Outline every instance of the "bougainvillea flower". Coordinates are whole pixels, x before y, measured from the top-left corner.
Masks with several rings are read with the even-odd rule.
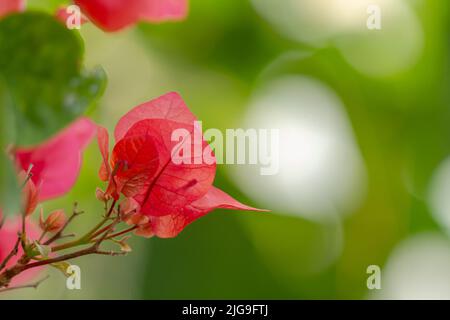
[[[19,168],[26,171],[31,167],[32,180],[39,190],[39,200],[42,201],[64,195],[72,188],[75,183],[79,173],[81,165],[82,152],[95,135],[97,128],[93,122],[86,118],[81,118],[49,140],[37,146],[29,148],[16,148],[15,154]]]
[[[141,21],[148,21],[153,23],[167,21],[176,21],[184,19],[187,15],[188,9],[188,0],[135,0],[131,1],[127,0],[74,0],[74,3],[79,6],[84,14],[94,23],[103,30],[110,32],[114,32],[135,24]]]
[[[24,10],[25,6],[25,0],[1,0],[0,3],[0,17],[4,16],[10,13],[19,12]]]
[[[116,190],[113,182],[118,163],[130,163],[135,157],[136,152],[134,148],[118,147],[124,144],[134,146],[127,140],[132,139],[143,141],[152,141],[152,148],[147,149],[149,153],[146,157],[147,163],[152,169],[152,174],[147,175],[147,179],[142,179],[140,184],[136,184],[132,195],[124,194],[138,202],[141,211],[136,213],[139,218],[137,234],[146,236],[155,235],[161,237],[174,237],[189,223],[217,208],[260,211],[259,210],[242,204],[212,185],[216,171],[216,165],[214,155],[213,162],[206,162],[198,158],[206,154],[213,154],[208,143],[204,140],[200,128],[195,124],[197,120],[177,93],[170,93],[138,106],[121,118],[116,127],[115,132],[116,145],[113,150],[113,159],[109,159],[107,152],[108,148],[104,131],[99,131],[99,145],[104,159],[100,172],[100,178],[105,181],[109,181],[108,190]],[[201,147],[201,155],[194,152],[182,155],[184,161],[174,161],[174,155],[178,154],[180,141],[172,140],[175,131],[185,132],[186,136],[182,137],[182,142],[189,141],[191,148]],[[189,138],[193,136],[200,137],[200,141]],[[143,220],[141,216],[146,216],[149,221]],[[145,166],[145,162],[141,161],[140,166]],[[153,170],[155,162],[158,168]],[[127,155],[130,149],[132,156]]]
[[[18,233],[21,229],[21,217],[17,217],[14,219],[7,219],[4,224],[0,230],[0,262],[4,260],[7,257],[14,247],[17,241]],[[12,280],[11,285],[17,285],[25,282],[30,280],[34,277],[39,273],[39,268],[35,269],[31,269],[24,272],[19,275]],[[38,230],[35,225],[31,220],[27,220],[26,229],[27,237],[30,241],[38,239],[39,235]],[[6,265],[6,268],[10,267],[17,263],[18,260],[23,253],[21,246],[19,246],[18,254],[12,257]],[[1,217],[1,211],[0,213],[0,219]]]

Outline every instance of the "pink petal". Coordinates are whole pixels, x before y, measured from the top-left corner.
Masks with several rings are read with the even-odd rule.
[[[179,94],[175,92],[171,92],[148,102],[142,104],[136,107],[123,116],[119,121],[115,129],[115,138],[117,142],[124,137],[127,132],[133,125],[142,120],[151,119],[162,119],[169,120],[192,126],[197,119],[194,115],[188,108]]]
[[[190,211],[190,215],[202,213],[207,213],[215,209],[221,208],[224,209],[239,210],[252,211],[267,212],[268,210],[251,207],[241,203],[233,198],[229,195],[223,191],[213,186],[204,197],[190,204],[186,209]]]
[[[159,217],[151,217],[152,230],[155,235],[161,238],[169,238],[177,236],[188,224],[214,210],[219,208],[226,209],[251,211],[266,212],[267,210],[258,209],[242,204],[221,190],[215,187],[212,187],[205,196],[185,207],[182,213]]]
[[[99,176],[102,181],[106,181],[108,180],[110,176],[111,170],[109,162],[109,136],[108,132],[104,127],[98,126],[97,137],[98,141],[98,145],[102,156],[103,161],[100,168],[99,172]]]
[[[40,191],[39,199],[42,201],[61,196],[68,192],[74,186],[80,170],[82,152],[94,136],[97,129],[96,125],[87,118],[81,118],[62,131],[54,137],[40,145],[30,148],[16,149],[16,159],[21,169],[27,171],[31,164],[33,167],[31,173],[33,174],[32,179]]]
[[[199,129],[190,124],[189,125],[168,120],[158,119],[144,120],[137,123],[128,131],[126,137],[131,136],[143,136],[148,135],[152,137],[155,142],[159,158],[159,167],[155,176],[149,185],[134,197],[142,205],[141,213],[150,216],[159,216],[168,215],[180,210],[190,203],[204,196],[208,191],[212,185],[216,170],[216,163],[208,164],[203,162],[195,163],[196,157],[193,150],[189,159],[190,163],[174,163],[172,160],[172,152],[176,147],[178,142],[171,140],[172,132],[178,129],[182,129],[187,132],[191,133]],[[199,147],[202,152],[206,149],[210,150],[208,144],[202,139],[201,132],[198,132],[200,146]],[[194,147],[197,142],[193,138],[190,147]]]
[[[92,22],[102,29],[108,32],[118,31],[127,27],[135,24],[142,20],[153,22],[159,22],[171,20],[180,20],[186,17],[188,12],[188,0],[99,0],[75,0],[74,2],[79,6],[85,15],[89,17]]]
[[[4,16],[10,13],[19,12],[24,10],[25,8],[25,0],[1,0],[0,3],[0,17]]]
[[[138,22],[139,20],[139,13],[141,12],[144,2],[149,0],[132,0],[134,1],[126,0],[74,0],[75,4],[79,6],[84,14],[94,23],[103,30],[111,32],[120,30]]]
[[[141,19],[151,22],[160,22],[170,20],[175,21],[182,20],[186,18],[188,14],[188,0],[151,0],[145,2],[145,6],[141,14]]]
[[[113,195],[116,199],[121,192],[128,197],[132,197],[139,193],[144,188],[149,185],[151,179],[155,174],[159,166],[159,155],[154,141],[152,137],[147,135],[142,135],[138,136],[128,136],[118,142],[113,149],[111,161],[115,171],[114,180],[117,194]]]

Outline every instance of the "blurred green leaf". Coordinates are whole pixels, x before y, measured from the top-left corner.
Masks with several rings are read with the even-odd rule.
[[[77,33],[69,30],[52,16],[42,13],[30,13],[11,15],[0,22],[0,73],[3,77],[5,82],[5,90],[10,92],[14,126],[20,134],[16,134],[14,143],[20,145],[27,145],[39,143],[52,135],[85,112],[96,100],[103,93],[106,81],[105,73],[99,68],[89,72],[82,69],[83,47],[81,39]]]
[[[29,0],[27,3],[27,8],[37,9],[44,10],[48,10],[48,12],[53,12],[58,8],[62,6],[66,6],[70,4],[71,2],[67,0]]]
[[[14,169],[12,163],[4,153],[0,153],[0,207],[5,217],[20,212],[20,190],[17,181]]]
[[[11,115],[8,108],[10,104],[10,97],[4,89],[3,83],[0,76],[0,115],[1,113],[0,122],[0,208],[5,216],[8,216],[20,212],[20,192],[14,168],[12,162],[8,157],[6,151],[9,141],[11,141],[10,130],[11,121],[9,116]]]

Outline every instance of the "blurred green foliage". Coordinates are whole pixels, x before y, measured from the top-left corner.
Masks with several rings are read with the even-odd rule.
[[[16,132],[20,130],[20,134],[14,134],[15,140],[10,142],[17,145],[24,146],[41,142],[64,127],[73,120],[85,112],[88,106],[92,104],[102,93],[105,85],[105,76],[101,68],[89,73],[82,69],[83,46],[80,37],[74,32],[70,31],[52,17],[42,13],[27,13],[18,15],[12,15],[0,21],[0,54],[3,58],[0,62],[0,70],[6,89],[10,91],[12,104],[7,113],[13,115]]]

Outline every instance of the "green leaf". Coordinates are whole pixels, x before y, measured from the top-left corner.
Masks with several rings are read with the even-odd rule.
[[[80,36],[74,31],[69,30],[52,16],[44,13],[28,12],[23,14],[11,15],[0,21],[0,75],[4,80],[4,90],[8,91],[11,98],[10,103],[15,133],[10,133],[9,136],[15,136],[13,143],[23,146],[39,143],[51,136],[81,115],[100,97],[104,90],[106,82],[105,72],[100,68],[88,72],[82,68],[83,46]]]

